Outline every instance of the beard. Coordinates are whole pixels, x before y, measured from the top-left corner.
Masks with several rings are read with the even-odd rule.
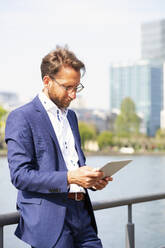
[[[51,101],[61,109],[69,107],[70,104],[72,100],[68,99],[68,100],[64,98],[60,99],[57,97],[50,97]]]

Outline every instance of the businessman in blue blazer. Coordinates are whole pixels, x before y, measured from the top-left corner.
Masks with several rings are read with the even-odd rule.
[[[11,112],[8,117],[6,125],[6,133],[5,137],[8,148],[8,159],[12,183],[18,190],[17,207],[20,213],[20,220],[15,233],[17,237],[28,243],[31,247],[38,248],[102,248],[101,242],[97,235],[97,229],[93,212],[87,189],[102,190],[112,178],[106,178],[102,179],[103,173],[86,165],[84,155],[81,149],[81,144],[76,115],[73,111],[68,109],[70,102],[76,98],[76,94],[84,88],[80,82],[81,72],[85,72],[85,66],[74,54],[66,48],[58,47],[44,57],[41,64],[41,73],[44,87],[42,91],[29,103]]]

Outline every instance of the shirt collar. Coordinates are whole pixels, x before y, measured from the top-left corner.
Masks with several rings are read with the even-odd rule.
[[[40,92],[39,95],[38,94],[40,100],[44,107],[47,112],[51,112],[52,114],[56,115],[56,114],[62,117],[63,118],[67,116],[68,110],[69,109],[64,109],[62,110],[54,103],[46,96],[44,92]]]

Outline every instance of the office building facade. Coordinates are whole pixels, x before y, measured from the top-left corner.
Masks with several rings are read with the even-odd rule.
[[[143,125],[141,127],[141,131],[149,136],[154,136],[157,129],[160,128],[160,112],[162,108],[162,89],[163,85],[162,74],[162,64],[155,63],[151,63],[150,61],[145,60],[140,60],[134,63],[120,64],[112,64],[110,68],[110,108],[111,112],[115,112],[120,109],[121,103],[124,98],[129,97],[133,100],[136,106],[136,111],[143,121]]]
[[[143,23],[141,26],[141,58],[144,59],[160,60],[163,61],[165,60],[165,20],[158,20],[160,21],[155,21],[147,23]]]

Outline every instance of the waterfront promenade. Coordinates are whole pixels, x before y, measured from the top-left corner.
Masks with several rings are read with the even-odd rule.
[[[119,199],[135,197],[141,195],[163,193],[165,188],[165,182],[164,178],[165,172],[165,156],[134,156],[120,156],[121,159],[133,159],[133,162],[114,176],[114,181],[102,192],[90,192],[91,198],[93,202],[98,202],[108,201],[113,202]],[[133,205],[132,210],[132,221],[135,225],[135,247],[140,248],[162,248],[165,244],[165,200],[159,200],[157,201],[142,203]],[[125,229],[128,222],[128,206],[122,206],[103,210],[95,211],[99,232],[99,236],[103,239],[104,248],[125,248]],[[5,157],[0,159],[0,182],[2,203],[0,207],[0,213],[14,212],[15,210],[16,191],[10,182],[9,172],[6,159]],[[30,247],[15,238],[13,234],[15,226],[9,226],[4,229],[5,243],[4,248],[27,248]],[[110,160],[115,160],[119,159],[119,156],[89,156],[87,159],[87,164],[93,166],[101,165]]]

